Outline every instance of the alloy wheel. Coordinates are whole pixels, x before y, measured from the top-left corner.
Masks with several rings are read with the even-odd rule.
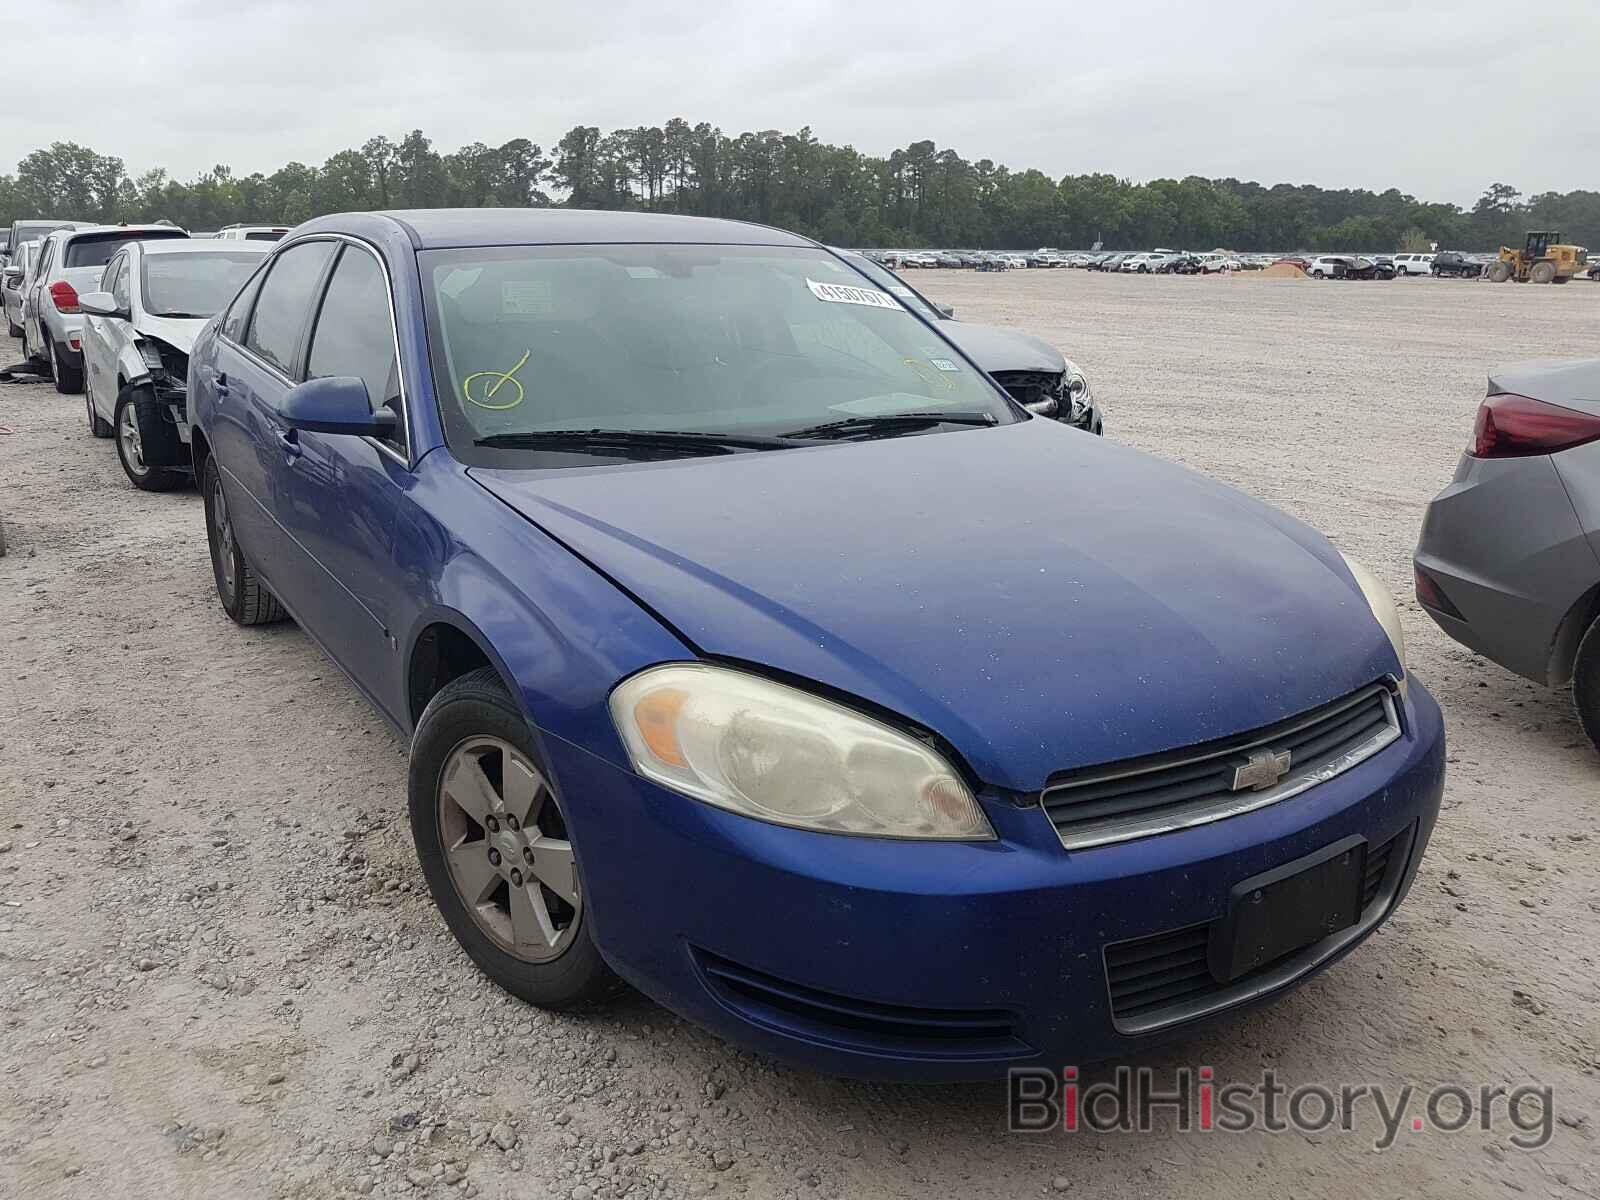
[[[219,472],[214,481],[211,494],[210,517],[214,528],[219,570],[227,600],[231,603],[236,589],[233,533]]]
[[[118,419],[117,436],[124,453],[125,460],[133,474],[143,476],[149,471],[143,453],[142,442],[135,407],[131,402],[122,404]]]
[[[571,944],[579,928],[582,906],[574,855],[562,814],[547,780],[511,743],[496,737],[482,736],[466,739],[451,752],[441,772],[436,801],[441,846],[453,886],[476,925],[504,951],[526,962],[548,962],[560,956]]]

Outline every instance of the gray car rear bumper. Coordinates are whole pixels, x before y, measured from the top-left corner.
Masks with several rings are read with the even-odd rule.
[[[1514,672],[1543,684],[1561,684],[1570,668],[1571,650],[1581,629],[1573,630],[1575,609],[1590,596],[1600,579],[1600,559],[1588,538],[1555,461],[1550,456],[1483,460],[1464,454],[1451,484],[1433,500],[1426,512],[1414,564],[1434,580],[1459,617],[1425,605],[1425,610],[1449,636]]]

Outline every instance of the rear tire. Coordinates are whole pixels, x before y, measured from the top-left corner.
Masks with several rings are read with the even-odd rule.
[[[114,423],[119,460],[130,481],[141,490],[163,492],[182,486],[186,481],[186,473],[167,465],[181,456],[182,445],[175,427],[163,417],[156,400],[148,387],[123,387],[117,400]]]
[[[93,437],[100,438],[108,438],[112,436],[113,427],[99,416],[95,409],[91,388],[86,387],[84,395],[89,428]]]
[[[84,383],[83,367],[71,367],[65,363],[59,345],[52,339],[49,343],[48,349],[51,371],[56,391],[62,394],[76,394],[83,391]]]
[[[589,933],[593,921],[570,855],[572,835],[527,722],[493,668],[480,668],[445,685],[430,701],[418,723],[412,743],[408,781],[409,817],[418,856],[432,896],[453,935],[479,969],[494,983],[524,1001],[545,1008],[570,1011],[592,1008],[614,997],[624,986],[603,960]],[[542,882],[540,860],[524,851],[520,862],[512,842],[520,838],[568,848],[565,884],[577,902],[569,905]],[[478,771],[492,795],[465,788],[470,804],[484,807],[476,817],[454,803],[446,782],[466,758],[480,754]],[[549,934],[525,938],[519,915],[533,912],[516,904],[524,893],[536,893]],[[463,886],[483,896],[470,907],[461,894]],[[521,806],[526,825],[506,819]],[[508,785],[514,773],[524,782],[520,792]],[[530,871],[525,880],[513,867]],[[503,842],[503,856],[492,850]]]
[[[234,622],[245,627],[284,620],[287,614],[250,565],[234,535],[218,468],[213,457],[207,459],[203,492],[209,546],[219,600],[224,610]]]
[[[1574,703],[1580,725],[1597,750],[1600,750],[1600,618],[1596,618],[1581,642],[1576,655],[1572,685]]]

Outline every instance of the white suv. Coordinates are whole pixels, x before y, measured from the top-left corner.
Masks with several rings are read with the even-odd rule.
[[[1392,256],[1396,275],[1431,275],[1433,262],[1435,255],[1431,253],[1403,253]]]
[[[77,291],[98,289],[106,264],[116,252],[129,242],[189,237],[184,230],[171,225],[83,226],[55,231],[45,238],[33,270],[29,275],[20,301],[24,357],[48,364],[57,392],[76,394],[83,389],[83,365],[81,337],[83,318]]]

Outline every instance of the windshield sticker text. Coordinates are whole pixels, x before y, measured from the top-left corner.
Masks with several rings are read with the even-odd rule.
[[[818,299],[828,302],[860,305],[897,311],[904,311],[896,300],[888,294],[877,290],[846,285],[820,282],[807,278],[806,282],[810,290]]]

